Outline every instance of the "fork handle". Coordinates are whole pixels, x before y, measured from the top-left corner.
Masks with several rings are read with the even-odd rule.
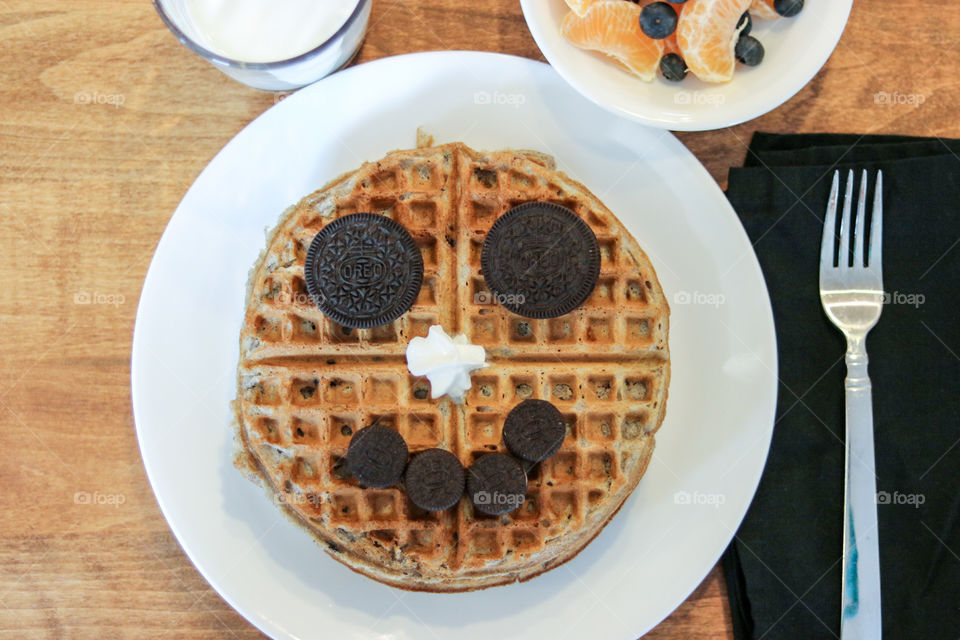
[[[846,406],[845,499],[843,538],[841,640],[881,640],[881,599],[877,515],[877,506],[871,384],[867,370],[868,360],[863,337],[848,337],[848,348],[846,353],[847,375],[845,381]]]

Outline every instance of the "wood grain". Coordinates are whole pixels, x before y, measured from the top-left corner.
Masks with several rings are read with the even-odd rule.
[[[275,97],[247,89],[223,76],[174,40],[145,0],[79,1],[0,0],[0,390],[0,634],[0,638],[262,638],[211,589],[184,556],[159,512],[144,473],[135,438],[129,396],[129,351],[138,294],[153,250],[178,200],[215,153],[243,126],[274,103]],[[960,137],[957,115],[960,11],[948,4],[913,0],[858,0],[844,38],[824,70],[788,104],[759,119],[730,129],[679,136],[723,185],[728,167],[741,164],[752,131],[875,132]],[[515,0],[375,0],[372,26],[358,61],[421,50],[482,49],[542,59]],[[722,578],[716,568],[686,602],[647,637],[659,639],[726,639],[732,637]],[[874,93],[923,94],[923,105],[875,105]],[[123,106],[74,103],[80,93],[123,96]],[[97,492],[123,504],[76,504],[76,492]]]

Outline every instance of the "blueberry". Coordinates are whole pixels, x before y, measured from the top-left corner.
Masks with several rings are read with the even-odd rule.
[[[659,65],[661,73],[666,80],[673,82],[678,82],[683,80],[687,76],[688,68],[682,57],[675,53],[668,53],[661,58]]]
[[[653,39],[662,39],[667,37],[673,33],[677,27],[678,19],[676,11],[671,5],[666,2],[656,2],[646,5],[642,10],[639,19],[640,27],[644,34]]]
[[[804,0],[774,0],[774,8],[777,13],[785,17],[792,17],[798,14],[803,8],[804,4]]]
[[[744,12],[739,21],[737,25],[737,29],[743,28],[740,32],[741,36],[749,35],[752,29],[752,18],[749,12]]]
[[[683,4],[687,2],[687,0],[667,0],[669,3],[674,4]]]
[[[735,56],[738,61],[748,66],[754,66],[758,65],[762,62],[764,55],[764,49],[761,43],[754,37],[748,35],[739,37],[735,50]]]

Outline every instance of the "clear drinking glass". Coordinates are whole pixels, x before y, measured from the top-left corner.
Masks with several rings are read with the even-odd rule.
[[[287,91],[305,86],[339,69],[349,63],[359,50],[368,25],[372,0],[357,0],[356,5],[344,24],[331,36],[308,51],[291,58],[272,62],[251,62],[229,58],[215,51],[191,19],[186,0],[153,0],[156,9],[164,23],[183,44],[232,78],[253,88],[270,91]]]

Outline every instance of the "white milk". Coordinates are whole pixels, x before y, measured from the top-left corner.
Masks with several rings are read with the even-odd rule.
[[[272,62],[290,59],[313,49],[329,39],[345,23],[359,0],[186,0],[186,6],[190,19],[200,36],[200,44],[220,55],[243,62]]]

